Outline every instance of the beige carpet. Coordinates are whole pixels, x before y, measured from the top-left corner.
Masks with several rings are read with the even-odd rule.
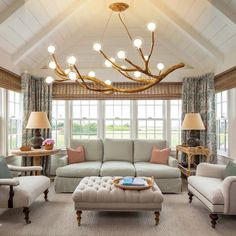
[[[154,214],[151,212],[133,213],[93,212],[84,212],[82,215],[82,225],[78,227],[71,197],[71,194],[55,194],[52,183],[49,196],[50,202],[45,203],[42,196],[31,206],[31,211],[30,215],[32,223],[29,225],[24,224],[23,215],[20,209],[0,210],[0,236],[73,236],[71,235],[88,236],[92,235],[101,236],[139,236],[143,235],[148,236],[154,235],[165,236],[213,236],[217,235],[232,236],[236,236],[236,216],[220,216],[216,229],[212,229],[210,225],[209,213],[203,205],[195,198],[192,204],[188,203],[187,193],[177,194],[170,194],[164,195],[165,199],[159,225],[155,227]]]

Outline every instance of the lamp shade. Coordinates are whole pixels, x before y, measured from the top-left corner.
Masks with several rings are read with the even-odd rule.
[[[185,116],[184,120],[182,124],[182,130],[205,130],[205,126],[204,126],[203,122],[199,113],[187,113]]]
[[[29,129],[38,129],[51,128],[51,126],[48,119],[46,112],[31,112],[26,128]]]

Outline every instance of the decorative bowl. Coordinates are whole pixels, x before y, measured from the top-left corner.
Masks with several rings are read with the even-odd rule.
[[[31,151],[31,146],[21,146],[20,149],[20,151]]]

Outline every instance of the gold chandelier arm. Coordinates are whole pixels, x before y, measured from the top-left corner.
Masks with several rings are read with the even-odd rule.
[[[143,78],[139,79],[136,79],[132,77],[126,72],[126,73],[122,71],[118,70],[117,69],[118,72],[127,78],[133,81],[141,83],[149,83],[151,82],[145,79],[141,79]]]
[[[56,67],[56,69],[54,71],[56,74],[58,76],[64,80],[68,80],[67,76],[61,73],[58,69],[58,67]]]
[[[181,63],[177,64],[169,68],[165,71],[163,73],[162,72],[160,76],[155,76],[158,77],[163,77],[164,78],[169,74],[176,70],[185,66],[185,64],[184,63]],[[153,76],[154,78],[156,77],[154,76]]]
[[[56,66],[58,70],[58,72],[59,70],[61,74],[66,75],[64,71],[58,62],[56,58],[55,54],[52,54],[53,59],[56,64]]]
[[[129,32],[127,27],[122,18],[120,13],[118,13],[119,18],[121,22],[125,29],[125,30],[127,33],[132,43],[132,39],[133,40],[131,35],[130,32]]]
[[[143,73],[145,73],[145,71],[143,69],[132,62],[127,58],[125,58],[125,61],[131,65],[135,68],[136,68],[135,71],[137,70]],[[122,68],[121,69],[122,71]]]
[[[149,53],[148,58],[149,59],[145,60],[145,69],[148,70],[148,67],[149,61],[151,57],[153,52],[155,39],[155,35],[153,31],[152,33],[152,41],[151,48]]]

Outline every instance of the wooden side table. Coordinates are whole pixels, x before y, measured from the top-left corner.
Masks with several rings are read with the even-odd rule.
[[[178,161],[178,156],[179,152],[185,153],[187,156],[187,160],[188,166],[187,168],[185,167],[180,163],[179,164],[179,168],[180,168],[182,173],[186,176],[189,176],[194,174],[195,172],[195,168],[192,168],[191,170],[191,163],[193,163],[194,156],[195,157],[199,155],[205,156],[206,160],[206,162],[210,162],[210,151],[208,148],[200,146],[196,147],[191,147],[184,145],[177,145],[176,148],[176,158]]]
[[[11,154],[14,155],[20,156],[33,159],[32,160],[31,165],[42,165],[42,160],[44,157],[48,157],[50,155],[58,153],[61,149],[59,149],[55,148],[51,150],[41,149],[35,149],[31,148],[33,149],[29,151],[21,151],[20,149],[12,150],[11,149]],[[45,169],[43,169],[43,173],[45,176]]]

